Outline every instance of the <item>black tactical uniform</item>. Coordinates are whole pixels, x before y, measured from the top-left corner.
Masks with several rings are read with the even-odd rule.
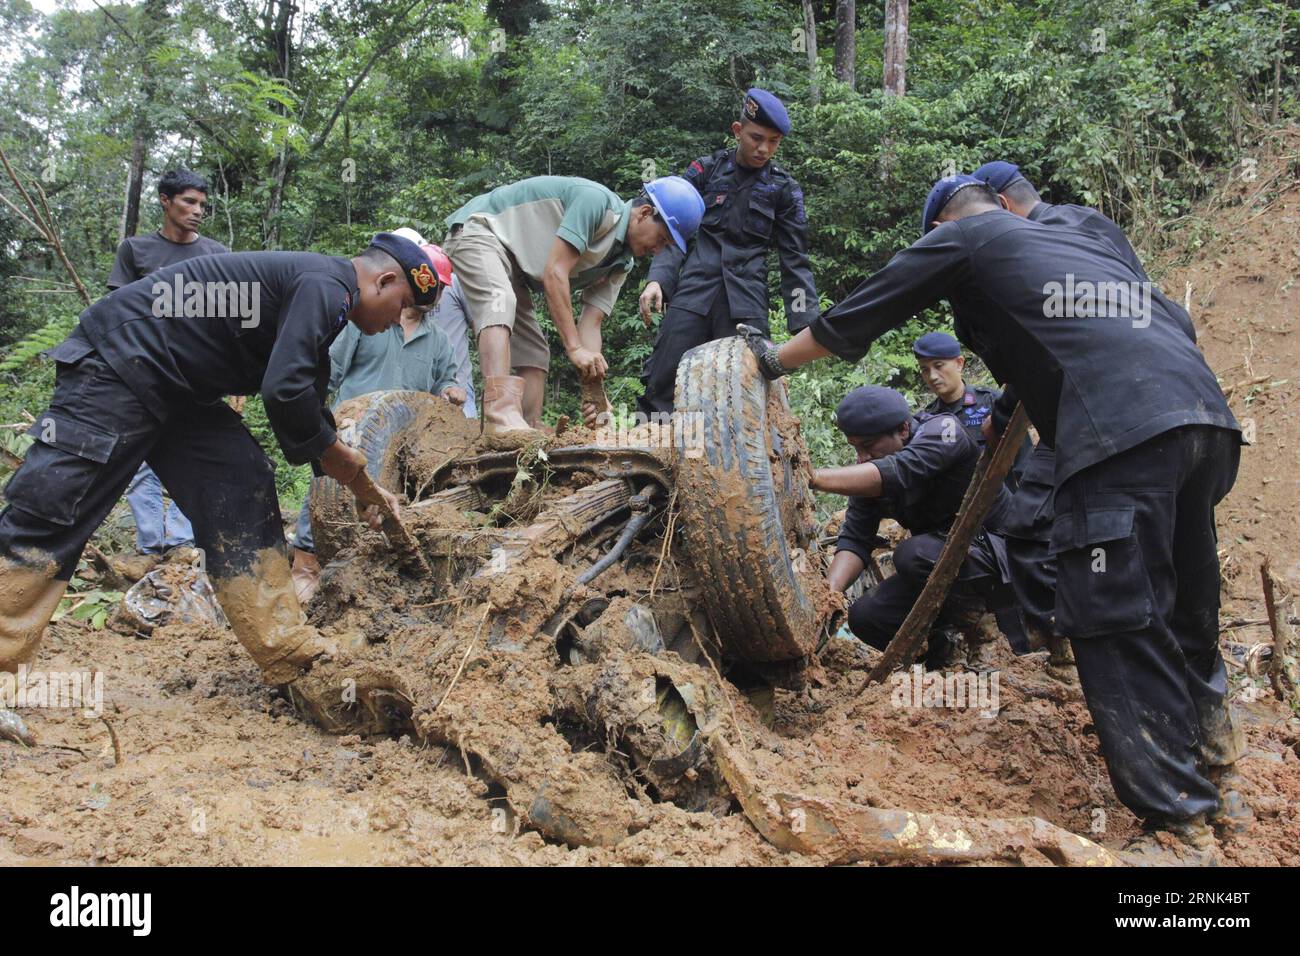
[[[237,414],[222,399],[224,395],[261,393],[272,428],[290,463],[315,463],[336,437],[325,399],[330,367],[328,351],[357,295],[355,269],[347,259],[297,252],[259,252],[203,256],[165,267],[101,299],[83,312],[77,330],[48,354],[57,362],[56,386],[49,408],[31,427],[35,443],[4,491],[10,505],[0,513],[0,563],[57,569],[56,579],[69,580],[84,546],[120,496],[142,461],[149,462],[191,520],[213,581],[247,572],[260,549],[285,547],[272,464]]]
[[[1008,515],[1006,527],[1011,576],[1018,602],[1030,623],[1050,632],[1054,615],[1056,564],[1050,550],[1051,529],[1054,516],[1053,502],[1055,452],[1048,442],[1040,441],[1021,473]],[[1030,211],[1028,220],[1050,226],[1062,226],[1091,234],[1108,243],[1144,282],[1149,280],[1140,260],[1120,227],[1099,211],[1085,206],[1039,202]],[[1166,300],[1167,306],[1179,319],[1194,342],[1195,330],[1183,309],[1171,300]],[[1016,402],[1013,390],[999,403],[995,421],[1009,415]]]
[[[735,324],[743,322],[764,330],[768,329],[768,251],[775,246],[779,257],[782,293],[790,332],[805,328],[818,312],[817,294],[807,257],[807,222],[802,191],[793,178],[772,161],[755,170],[738,165],[735,149],[722,149],[693,161],[681,175],[699,190],[706,204],[703,219],[687,254],[670,245],[654,258],[647,280],[660,283],[666,305],[652,355],[647,359],[642,378],[646,392],[638,402],[642,412],[671,412],[677,366],[686,351],[705,342],[735,334]]]
[[[1142,283],[1144,278],[1111,245],[1078,228],[1042,225],[997,209],[939,225],[811,326],[816,341],[849,361],[860,358],[874,339],[944,297],[949,299],[971,346],[999,379],[1012,385],[1044,440],[1055,449],[1055,509],[1050,548],[1057,561],[1056,628],[1072,639],[1081,681],[1118,796],[1140,817],[1156,825],[1215,812],[1220,798],[1207,770],[1233,761],[1237,744],[1224,697],[1227,682],[1218,644],[1219,575],[1213,512],[1235,480],[1241,435],[1220,388],[1188,332],[1185,315],[1160,295],[1134,292],[1096,315],[1095,283]]]
[[[923,420],[942,414],[949,414],[956,417],[968,434],[980,446],[984,446],[984,438],[981,430],[983,422],[989,415],[1000,393],[998,390],[982,386],[971,386],[967,385],[961,399],[953,402],[945,402],[936,396],[919,415]]]
[[[850,551],[869,564],[873,548],[882,546],[876,534],[880,520],[891,517],[912,534],[893,551],[895,573],[853,604],[849,612],[849,629],[864,642],[879,648],[886,647],[908,615],[942,549],[979,459],[980,448],[952,415],[942,414],[926,418],[913,416],[908,441],[902,450],[873,462],[883,478],[880,498],[851,497],[835,550]],[[974,539],[949,597],[949,605],[976,597],[994,608],[1005,601],[1001,586],[1006,580],[1005,546],[998,531],[1009,497],[1003,487]]]

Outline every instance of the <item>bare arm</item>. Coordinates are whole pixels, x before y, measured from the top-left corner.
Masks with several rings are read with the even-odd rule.
[[[607,315],[600,308],[584,304],[578,321],[577,332],[581,345],[585,348],[598,354],[602,352],[602,324]]]
[[[879,497],[883,490],[883,481],[880,471],[874,463],[867,463],[841,467],[816,469],[809,484],[814,490],[854,497]]]
[[[842,592],[852,585],[862,573],[865,567],[863,559],[853,552],[846,550],[841,550],[836,552],[827,573],[827,584],[834,592]]]
[[[543,284],[547,307],[568,356],[582,377],[603,377],[608,369],[599,349],[592,350],[586,346],[578,331],[573,314],[570,274],[580,255],[577,249],[565,240],[558,237],[554,240],[544,271]]]

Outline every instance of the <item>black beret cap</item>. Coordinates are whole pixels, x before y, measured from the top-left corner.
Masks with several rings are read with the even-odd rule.
[[[439,285],[434,265],[425,253],[417,244],[402,236],[384,232],[375,235],[371,244],[396,260],[413,292],[415,304],[422,307],[435,305]]]
[[[846,435],[856,437],[872,436],[890,432],[896,429],[911,417],[911,409],[905,397],[894,389],[868,384],[852,390],[841,400],[834,413],[835,424]]]

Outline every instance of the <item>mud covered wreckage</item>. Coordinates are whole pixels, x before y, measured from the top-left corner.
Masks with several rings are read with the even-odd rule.
[[[384,391],[345,402],[336,412],[346,439],[365,453],[372,478],[410,501],[402,513],[415,544],[404,551],[359,521],[351,494],[326,477],[314,480],[310,514],[324,573],[308,612],[359,683],[381,690],[296,698],[294,702],[328,732],[404,734],[460,752],[466,770],[507,801],[516,823],[571,846],[611,846],[649,825],[663,804],[717,816],[740,811],[774,845],[825,862],[996,861],[1108,866],[1117,860],[1109,851],[1037,817],[986,819],[909,812],[802,794],[763,763],[759,738],[770,733],[758,715],[777,687],[799,691],[818,678],[820,654],[842,619],[843,599],[823,583],[833,538],[821,535],[807,483],[809,458],[781,384],[765,383],[741,339],[715,341],[688,353],[679,370],[673,424],[648,423],[625,435],[577,428],[525,448],[492,448],[473,422],[428,394]]]

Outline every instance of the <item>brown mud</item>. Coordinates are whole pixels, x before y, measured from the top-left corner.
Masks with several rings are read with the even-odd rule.
[[[1136,832],[1136,822],[1114,796],[1078,689],[1048,677],[1045,652],[1015,658],[1003,647],[996,714],[979,708],[898,706],[910,691],[898,680],[866,686],[875,652],[836,636],[824,645],[802,689],[769,689],[724,660],[701,606],[698,575],[685,552],[671,497],[650,500],[653,515],[619,561],[585,586],[576,577],[611,547],[629,511],[601,521],[569,523],[562,502],[599,510],[600,468],[557,470],[546,466],[551,451],[608,441],[608,435],[579,426],[523,450],[517,470],[484,483],[485,501],[457,488],[431,497],[477,434],[477,423],[446,417],[419,429],[406,455],[404,519],[431,565],[428,576],[399,571],[383,535],[368,530],[326,570],[308,614],[336,653],[321,681],[391,682],[406,699],[398,736],[330,736],[301,718],[285,694],[268,688],[230,631],[187,625],[162,626],[147,641],[65,619],[48,629],[36,663],[45,670],[98,668],[105,676],[104,720],[65,708],[23,711],[38,745],[0,744],[0,863],[287,864],[626,864],[801,865],[829,862],[1090,863],[1098,856],[1071,833],[1114,849]],[[1244,452],[1241,478],[1220,513],[1225,570],[1225,620],[1262,620],[1257,563],[1265,553],[1292,587],[1298,586],[1297,479],[1288,472],[1300,434],[1295,412],[1295,294],[1287,280],[1300,263],[1300,199],[1294,186],[1254,198],[1244,184],[1238,201],[1210,211],[1224,224],[1222,242],[1163,278],[1163,288],[1180,301],[1186,280],[1203,346],[1224,382],[1238,416],[1255,419],[1259,441]],[[1234,666],[1267,631],[1254,624],[1224,630],[1234,702],[1249,748],[1239,766],[1258,822],[1223,847],[1230,864],[1300,865],[1300,722]],[[964,834],[945,857],[901,839],[861,852],[867,826]],[[806,519],[801,501],[781,501],[788,528]],[[819,578],[816,554],[798,575],[814,596]],[[776,419],[784,445],[798,447],[796,422]],[[813,826],[795,833],[787,825],[796,811]],[[821,618],[835,603],[816,597]]]

